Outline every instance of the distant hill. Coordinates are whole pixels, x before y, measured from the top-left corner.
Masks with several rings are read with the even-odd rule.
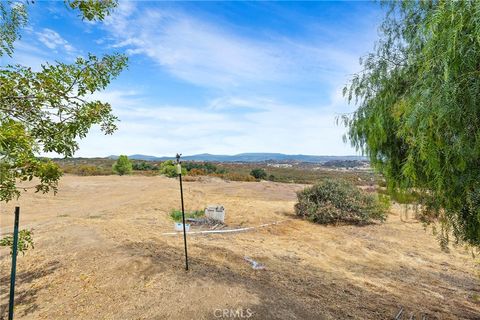
[[[363,161],[367,160],[366,157],[358,156],[328,156],[306,155],[299,154],[295,155],[291,155],[279,153],[243,153],[235,155],[216,155],[205,153],[204,154],[200,154],[188,156],[182,156],[182,159],[188,161],[201,161],[224,162],[262,162],[266,161],[285,162],[299,162],[322,163],[330,161]],[[163,161],[172,159],[176,159],[173,157],[159,157],[148,155],[135,154],[129,156],[129,159],[151,161]],[[114,155],[113,155],[107,158],[115,159],[119,157]]]

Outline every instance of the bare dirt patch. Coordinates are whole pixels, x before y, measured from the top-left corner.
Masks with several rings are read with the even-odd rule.
[[[252,226],[289,219],[284,223],[244,233],[189,236],[190,272],[183,271],[183,245],[181,236],[165,236],[161,234],[173,231],[173,223],[168,216],[171,209],[179,207],[178,181],[161,177],[117,176],[80,177],[66,176],[62,180],[58,196],[26,193],[21,199],[21,226],[33,228],[36,248],[18,259],[17,305],[16,310],[17,319],[213,319],[223,314],[215,310],[252,310],[254,315],[249,319],[392,319],[402,306],[409,318],[412,313],[419,319],[424,315],[429,319],[478,319],[480,314],[480,285],[473,258],[461,248],[453,248],[450,253],[443,253],[432,234],[413,220],[402,222],[399,216],[400,209],[395,208],[386,223],[359,227],[352,226],[326,227],[296,219],[293,214],[295,192],[304,186],[266,182],[227,182],[216,179],[199,179],[184,184],[186,210],[196,210],[212,203],[223,203],[227,209],[226,224],[230,227]],[[0,313],[6,315],[10,261],[9,250],[3,247],[0,251]],[[11,230],[13,203],[2,205],[0,213],[2,234]],[[253,270],[243,257],[248,256],[266,265],[267,270]]]

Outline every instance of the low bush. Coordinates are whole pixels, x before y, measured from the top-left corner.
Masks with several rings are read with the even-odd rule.
[[[103,170],[100,168],[94,165],[79,165],[74,172],[76,174],[82,176],[87,176],[104,175]]]
[[[373,220],[384,221],[389,204],[388,197],[376,194],[368,194],[363,192],[358,188],[352,184],[345,181],[333,180],[326,180],[322,182],[298,192],[297,193],[298,202],[295,206],[295,211],[297,215],[319,224],[333,224],[337,223],[358,224],[364,224],[369,223]]]
[[[252,176],[256,179],[265,179],[267,178],[267,174],[264,169],[260,168],[256,168],[252,170],[251,169],[250,175]]]
[[[162,162],[159,169],[160,174],[162,174],[168,177],[172,178],[177,176],[176,168],[176,164],[171,160],[167,160],[167,161]],[[187,173],[186,167],[182,166],[182,174],[184,177]]]
[[[217,171],[217,167],[215,164],[208,162],[185,162],[183,165],[186,169],[189,172],[194,169],[201,170],[207,174],[214,173],[218,172]]]
[[[144,161],[140,162],[134,162],[132,165],[133,170],[144,171],[153,170],[157,170],[158,168],[156,164],[149,162]]]

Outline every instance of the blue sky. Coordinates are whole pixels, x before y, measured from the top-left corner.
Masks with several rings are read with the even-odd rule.
[[[17,46],[13,61],[38,68],[41,62],[58,60],[70,62],[80,55],[120,52],[129,55],[129,67],[104,91],[94,96],[111,103],[115,114],[121,119],[118,132],[111,136],[103,136],[97,127],[81,143],[77,156],[100,156],[138,153],[155,155],[192,154],[200,153],[233,154],[244,152],[272,152],[335,155],[355,154],[355,150],[341,140],[346,129],[335,124],[335,115],[353,111],[354,106],[348,106],[340,92],[353,73],[359,70],[358,58],[372,50],[383,11],[378,4],[367,2],[121,2],[114,14],[102,22],[90,23],[81,21],[75,12],[67,12],[62,1],[54,2],[39,1],[29,7],[30,22]],[[4,59],[1,64],[12,62]]]

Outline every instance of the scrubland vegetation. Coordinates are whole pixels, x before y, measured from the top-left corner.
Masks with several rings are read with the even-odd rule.
[[[287,167],[276,167],[268,163],[222,163],[200,162],[184,162],[182,165],[183,175],[196,177],[201,176],[207,176],[216,177],[231,181],[244,181],[251,182],[263,179],[277,182],[292,183],[301,183],[310,184],[327,179],[335,179],[340,177],[356,185],[369,185],[373,187],[378,183],[382,183],[382,179],[372,171],[365,168],[364,163],[358,164],[360,166],[347,170],[338,169],[332,162],[326,167],[321,164],[303,163],[295,163]],[[111,168],[115,161],[107,158],[75,158],[73,159],[59,159],[55,160],[64,173],[84,176],[95,175],[107,175],[114,174]],[[151,176],[160,174],[164,174],[170,177],[176,177],[176,172],[172,161],[164,161],[166,162],[132,160],[132,174],[137,175],[144,175]],[[257,172],[259,169],[262,174],[258,178],[252,175],[252,171]]]

